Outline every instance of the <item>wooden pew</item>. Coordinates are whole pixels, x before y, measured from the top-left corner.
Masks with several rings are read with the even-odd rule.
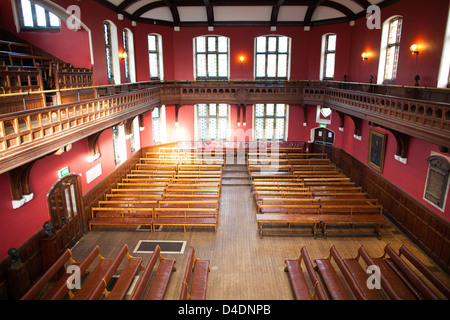
[[[417,298],[409,289],[403,281],[397,274],[382,257],[371,257],[364,247],[360,246],[357,256],[356,255],[355,260],[358,260],[360,256],[368,266],[376,266],[380,268],[380,278],[381,286],[391,300],[416,300]]]
[[[218,209],[219,207],[219,202],[218,200],[206,201],[195,201],[197,200],[186,201],[180,200],[182,201],[174,200],[162,200],[158,202],[159,208],[178,208],[182,207],[191,208],[213,208]]]
[[[313,268],[312,263],[308,254],[305,246],[303,246],[300,253],[299,257],[295,259],[286,259],[285,262],[286,266],[284,270],[286,272],[288,272],[291,284],[294,291],[295,298],[298,300],[312,300],[317,298],[320,300],[325,300],[327,299],[320,282],[317,277]],[[301,265],[303,260],[310,280],[314,287],[314,292],[311,296]]]
[[[264,214],[268,213],[273,214],[308,214],[319,215],[320,211],[320,206],[318,201],[313,199],[292,199],[299,203],[304,203],[302,204],[271,204],[265,205],[267,204],[258,205],[258,213]],[[288,200],[287,198],[283,200]]]
[[[143,298],[143,300],[163,300],[172,272],[177,270],[174,265],[176,261],[175,259],[171,259],[165,258],[160,254],[161,250],[158,244],[152,254],[152,255],[143,272],[135,290],[130,300],[139,300]],[[153,269],[158,258],[160,262],[155,275],[148,290],[147,294],[143,296],[144,291],[149,282]]]
[[[386,220],[382,214],[382,205],[323,205],[322,203],[321,208],[320,217],[324,239],[327,235],[327,225],[330,224],[375,224],[374,232],[378,239],[380,239],[380,229]]]
[[[67,248],[63,253],[44,273],[31,287],[21,298],[20,300],[33,300],[52,279],[63,269],[65,264],[69,261],[73,265],[79,264],[73,260],[71,250]],[[62,277],[63,285],[66,285],[66,281],[68,277],[68,273]],[[57,283],[54,287],[59,287]]]
[[[347,292],[331,262],[332,256],[330,249],[330,253],[327,258],[321,259],[315,259],[316,266],[316,270],[320,273],[322,279],[332,300],[351,300],[350,296]]]
[[[182,285],[180,296],[180,300],[205,300],[206,298],[207,283],[208,277],[210,261],[203,259],[198,259],[195,254],[195,249],[191,245],[190,249],[187,263],[183,280]]]
[[[263,225],[275,225],[289,226],[295,224],[308,224],[312,225],[312,233],[315,239],[316,238],[317,232],[317,227],[320,222],[320,218],[319,215],[313,214],[289,214],[273,213],[275,214],[268,213],[264,213],[260,214],[256,214],[256,218],[261,239],[263,236]],[[286,234],[287,230],[283,230],[283,234]]]
[[[447,299],[450,299],[450,288],[440,279],[421,261],[404,245],[402,245],[399,250],[399,256],[403,255],[408,260],[436,287]]]
[[[356,259],[342,259],[339,253],[333,244],[330,250],[330,254],[334,259],[336,263],[357,300],[382,300],[382,299],[377,290],[369,289],[367,285],[367,281],[368,277],[366,273]]]
[[[387,260],[385,256],[386,261],[396,273],[403,276],[403,280],[407,284],[409,288],[415,295],[418,299],[423,300],[439,300],[438,296],[429,288],[426,284],[408,265],[390,246],[391,245],[387,244],[384,249],[385,253],[391,258]]]
[[[104,284],[109,282],[114,274],[118,269],[125,255],[127,259],[127,264],[123,272],[124,277],[120,281],[120,275],[118,282],[113,286],[119,288],[114,291],[113,298],[121,297],[125,294],[128,287],[124,289],[128,283],[131,283],[130,277],[131,279],[137,270],[141,265],[142,258],[135,258],[130,256],[128,250],[128,246],[124,245],[115,256],[114,260],[108,260],[107,264],[97,266],[93,272],[89,274],[86,280],[82,284],[80,289],[74,294],[69,291],[72,300],[95,300],[100,298],[101,291],[96,287],[102,287]],[[110,293],[105,292],[106,298]]]

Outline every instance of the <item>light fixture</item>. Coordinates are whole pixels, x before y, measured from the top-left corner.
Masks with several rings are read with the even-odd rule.
[[[363,52],[361,55],[361,56],[363,60],[364,61],[368,60],[368,53],[367,52]]]
[[[122,60],[126,59],[127,57],[127,53],[125,52],[120,52],[119,54],[119,58]]]
[[[241,64],[243,64],[243,61],[244,63],[245,57],[244,56],[240,56],[239,59]]]
[[[419,46],[416,44],[412,44],[410,48],[412,55],[417,54],[418,56],[419,52]]]

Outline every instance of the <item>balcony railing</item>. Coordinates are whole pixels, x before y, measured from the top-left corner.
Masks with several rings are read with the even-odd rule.
[[[103,86],[84,88],[77,88],[74,92],[81,90],[91,90],[96,99],[82,100],[82,95],[71,95],[79,97],[74,101],[69,103],[5,114],[0,116],[0,173],[57,150],[61,147],[128,119],[151,110],[154,106],[174,104],[218,103],[239,104],[278,103],[313,105],[319,104],[400,132],[426,140],[446,148],[450,148],[450,89],[444,89],[374,85],[343,82],[299,81],[284,82],[237,81],[223,82],[147,82],[127,84],[116,86]],[[16,93],[26,104],[21,95],[42,95],[42,92]],[[11,95],[0,95],[0,99],[11,99]]]

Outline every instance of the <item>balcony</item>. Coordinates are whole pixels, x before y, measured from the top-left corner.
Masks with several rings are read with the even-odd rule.
[[[24,110],[0,115],[0,174],[58,150],[62,147],[151,110],[160,105],[175,105],[205,103],[222,103],[242,105],[261,103],[278,103],[327,106],[338,112],[341,116],[348,115],[357,120],[361,119],[386,128],[407,137],[412,136],[428,141],[448,150],[450,146],[450,89],[375,85],[343,82],[298,81],[284,82],[238,81],[222,82],[147,82],[128,84],[117,86],[103,86],[73,89],[67,89],[67,93],[77,97],[79,101],[28,110],[26,103],[32,95],[41,96],[52,92],[27,92],[10,95],[0,95],[0,100],[16,98],[24,102]],[[89,95],[96,98],[84,100],[76,93],[80,91],[92,91]]]

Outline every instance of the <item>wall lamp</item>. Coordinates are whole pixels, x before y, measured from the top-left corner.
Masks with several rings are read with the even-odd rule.
[[[363,52],[361,55],[363,61],[369,60],[368,59],[369,54],[367,52]]]
[[[243,64],[243,61],[244,63],[245,57],[244,56],[240,56],[239,59],[241,64]]]
[[[412,54],[413,55],[417,54],[418,56],[419,52],[419,46],[417,44],[413,44],[412,46],[411,44],[410,50]]]
[[[120,60],[123,60],[127,58],[127,53],[125,52],[120,52],[119,55]]]

